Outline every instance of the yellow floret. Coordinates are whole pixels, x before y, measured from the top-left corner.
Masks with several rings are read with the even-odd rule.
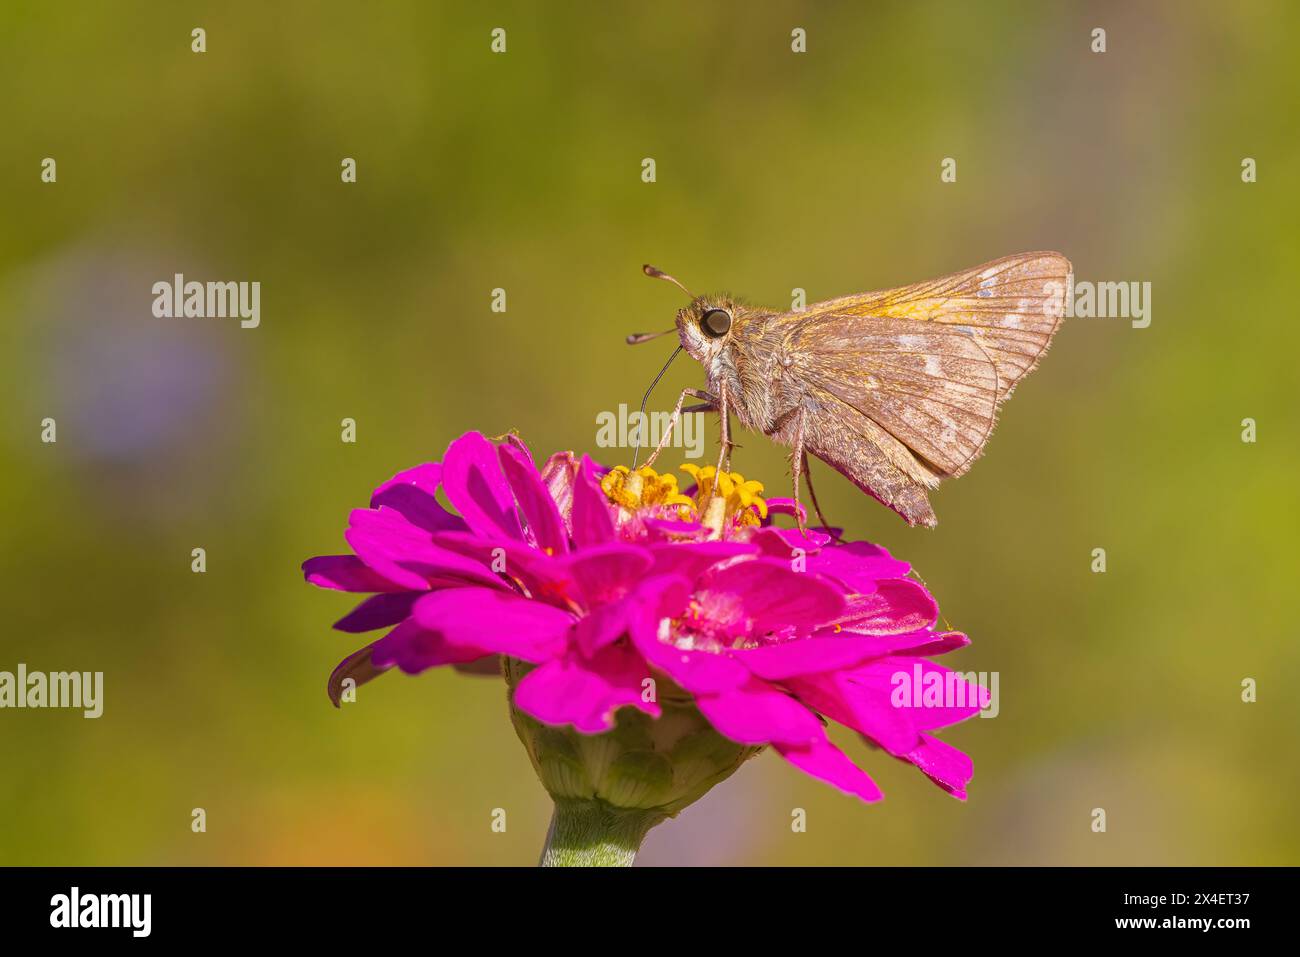
[[[689,463],[681,466],[682,470],[691,475],[697,483],[696,509],[704,513],[708,501],[713,498],[715,491],[724,504],[721,515],[716,518],[720,522],[732,521],[741,525],[757,525],[769,515],[766,503],[760,494],[764,489],[763,483],[753,480],[746,480],[741,473],[724,471],[719,474],[714,466],[700,467]]]
[[[693,500],[678,491],[676,476],[671,474],[660,475],[652,468],[643,466],[634,473],[625,466],[616,466],[602,478],[600,483],[602,490],[610,501],[630,511],[654,507],[678,507],[679,514],[695,505]]]

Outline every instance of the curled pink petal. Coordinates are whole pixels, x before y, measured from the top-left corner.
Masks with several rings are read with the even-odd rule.
[[[923,734],[919,745],[905,757],[943,789],[964,802],[967,798],[966,786],[974,775],[973,762],[964,752],[931,735]]]
[[[389,668],[375,665],[372,660],[373,644],[364,647],[348,656],[336,666],[329,677],[327,684],[327,694],[336,708],[340,707],[344,694],[349,690],[353,690],[385,673]]]
[[[912,632],[933,627],[938,617],[938,606],[923,585],[911,579],[893,579],[878,582],[873,592],[853,597],[839,622],[845,630],[858,633],[888,635]]]
[[[908,635],[895,636],[892,641],[895,646],[892,653],[902,655],[926,657],[942,654],[970,645],[970,638],[962,632],[935,632],[926,630]]]

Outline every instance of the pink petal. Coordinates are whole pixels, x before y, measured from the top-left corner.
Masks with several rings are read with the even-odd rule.
[[[566,559],[563,564],[575,582],[585,606],[589,608],[621,599],[640,581],[645,577],[652,564],[652,559],[644,550],[628,545],[616,543],[588,548]]]
[[[620,707],[631,706],[657,718],[661,711],[656,703],[643,701],[643,682],[649,677],[644,666],[638,659],[621,648],[611,647],[605,649],[589,661],[569,656],[546,662],[526,675],[515,689],[514,703],[521,710],[547,724],[558,725],[571,724],[582,733],[597,734],[614,727],[614,714]]]
[[[448,498],[472,531],[484,536],[521,539],[522,535],[510,486],[503,477],[495,449],[481,433],[469,432],[452,442],[444,458],[442,481]]]
[[[530,449],[524,441],[515,433],[511,432],[506,435],[503,443],[519,454],[526,463],[536,471],[536,465]]]
[[[335,622],[332,628],[349,633],[360,633],[394,625],[407,618],[415,601],[422,593],[411,591],[373,595],[362,602],[347,615]]]
[[[922,658],[894,657],[872,661],[856,671],[860,674],[868,674],[883,678],[891,689],[891,706],[910,715],[913,725],[920,730],[944,727],[970,718],[989,704],[988,691],[965,679],[960,673]]]
[[[430,496],[435,495],[442,479],[442,465],[436,462],[422,464],[399,472],[376,488],[372,495],[371,504],[372,508],[378,508],[380,503],[376,501],[393,488],[403,486],[410,486]]]
[[[840,622],[845,630],[861,633],[882,635],[899,634],[932,628],[938,616],[938,606],[925,588],[910,578],[879,581],[875,591],[869,595],[856,596],[851,600]]]
[[[315,556],[302,564],[305,580],[319,587],[352,592],[393,592],[404,590],[371,569],[357,557],[352,555]]]
[[[687,539],[698,539],[704,536],[708,531],[705,527],[696,522],[654,518],[644,518],[643,524],[650,541],[660,542]]]
[[[807,521],[807,508],[801,503],[796,503],[792,497],[778,497],[766,498],[770,522],[770,516],[781,514],[796,516],[801,516]]]
[[[413,619],[407,619],[373,644],[372,664],[385,668],[396,665],[406,674],[417,674],[429,668],[450,664],[462,664],[481,660],[490,654],[486,650],[465,645],[452,645],[439,632],[426,628]]]
[[[821,739],[811,744],[799,747],[778,743],[774,747],[783,758],[809,775],[832,785],[844,792],[868,802],[881,800],[884,796],[874,781],[823,735]]]
[[[561,561],[521,541],[503,539],[487,540],[470,533],[450,532],[433,535],[434,545],[456,553],[489,569],[499,569],[499,574],[522,582],[535,598],[558,598],[553,603],[568,607],[569,600],[577,596],[567,594],[565,589],[572,586],[571,575]]]
[[[848,542],[824,547],[808,561],[808,570],[832,577],[856,591],[867,593],[877,590],[877,582],[886,579],[898,579],[908,574],[911,566],[907,563],[894,558],[883,548],[866,542]]]
[[[335,707],[339,708],[344,690],[344,681],[350,679],[354,682],[354,687],[359,687],[384,673],[388,668],[374,665],[370,657],[375,646],[373,643],[348,656],[336,666],[329,677],[327,684],[327,693]]]
[[[649,552],[654,560],[654,565],[649,574],[669,574],[678,575],[693,581],[710,568],[722,562],[755,555],[759,550],[756,545],[740,542],[709,541],[684,543],[657,543],[649,546]]]
[[[884,657],[901,655],[923,657],[945,653],[970,644],[969,640],[964,634],[957,632],[940,633],[928,629],[900,634],[864,635],[838,627],[819,629],[811,637],[818,640],[841,641],[848,639],[855,642],[857,648],[865,652],[858,659],[859,663],[874,657]],[[849,667],[853,662],[819,670],[827,671]],[[846,649],[842,653],[846,658],[854,653]]]
[[[572,452],[557,452],[548,458],[541,470],[540,477],[550,496],[555,503],[567,530],[571,525],[571,517],[574,482],[579,466]]]
[[[365,564],[395,583],[409,589],[425,590],[434,584],[459,584],[472,583],[486,587],[507,588],[505,584],[482,563],[436,544],[432,534],[411,524],[400,513],[388,508],[378,510],[358,509],[350,514],[350,526],[345,533],[345,539]],[[461,533],[447,532],[440,535],[453,535]]]
[[[371,498],[371,508],[389,507],[402,514],[411,524],[428,531],[461,530],[466,527],[462,519],[445,510],[435,497],[442,475],[442,466],[438,463],[427,463],[399,473],[376,489]]]
[[[919,743],[919,734],[910,712],[892,707],[890,696],[892,689],[888,673],[873,672],[861,667],[854,670],[793,677],[782,682],[810,708],[874,741],[891,754],[898,756],[905,755]]]
[[[720,734],[740,743],[750,744],[783,743],[803,746],[812,744],[824,736],[824,729],[816,716],[797,700],[761,681],[752,679],[743,686],[714,695],[697,695],[696,704],[700,711]]]
[[[753,539],[761,545],[765,552],[783,560],[791,558],[794,550],[799,549],[806,555],[830,544],[833,540],[831,535],[813,528],[806,528],[806,534],[800,534],[797,528],[766,526]],[[768,499],[767,503],[771,514],[772,500]]]
[[[413,616],[420,625],[439,633],[448,643],[511,656],[535,663],[545,661],[563,652],[574,620],[572,615],[552,606],[507,592],[468,587],[429,593],[420,598],[414,606]]]
[[[931,657],[964,647],[970,644],[970,638],[962,632],[937,632],[926,630],[914,634],[894,637],[891,641],[895,646],[892,653],[920,657]]]
[[[591,657],[600,649],[616,641],[628,631],[629,603],[620,601],[598,606],[579,619],[574,629],[574,639],[578,647],[584,655]]]
[[[963,801],[967,799],[966,786],[973,776],[973,761],[965,753],[933,736],[923,733],[921,744],[907,755],[907,759],[922,771],[944,790]]]
[[[750,634],[761,635],[771,630],[788,628],[810,629],[834,619],[843,613],[845,604],[841,593],[830,584],[812,575],[793,571],[786,562],[768,558],[758,558],[725,566],[709,574],[697,587],[697,601],[707,613],[711,605],[733,606],[738,599],[744,615],[750,622]]]
[[[554,555],[566,554],[569,547],[567,531],[560,512],[527,453],[508,443],[498,448],[500,463],[537,547]]]
[[[715,693],[736,687],[748,680],[749,672],[729,656],[707,651],[680,649],[670,642],[660,638],[660,630],[666,619],[678,617],[685,609],[690,596],[689,581],[677,576],[654,576],[641,583],[630,600],[631,608],[628,618],[628,632],[635,647],[648,663],[666,674],[685,690],[695,693]]]
[[[615,530],[607,498],[594,478],[595,464],[584,455],[582,466],[575,477],[573,485],[572,536],[575,543],[580,546],[599,545],[615,540]]]

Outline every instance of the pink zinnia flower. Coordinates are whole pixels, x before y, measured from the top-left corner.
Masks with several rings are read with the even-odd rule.
[[[937,604],[904,563],[877,546],[773,526],[768,511],[789,513],[793,503],[758,497],[763,487],[736,474],[693,469],[698,487],[682,494],[671,475],[603,468],[560,452],[538,469],[524,444],[511,436],[497,446],[476,432],[452,441],[443,459],[402,472],[376,488],[369,507],[352,511],[345,537],[355,554],[316,557],[303,564],[307,580],[321,587],[372,594],[334,626],[344,632],[386,631],[338,665],[328,684],[336,705],[346,678],[362,684],[394,666],[411,675],[442,664],[477,670],[505,658],[516,710],[545,726],[569,726],[584,735],[599,735],[634,719],[655,724],[668,700],[691,705],[719,735],[738,745],[731,764],[710,786],[765,744],[802,771],[868,802],[883,796],[871,778],[828,738],[822,717],[837,721],[893,756],[914,765],[950,794],[965,799],[972,761],[931,732],[974,715],[987,701],[985,692],[928,659],[969,643],[961,633],[936,630]],[[898,675],[962,685],[964,702],[898,700]],[[657,798],[671,814],[692,797]],[[456,514],[439,504],[440,488]]]

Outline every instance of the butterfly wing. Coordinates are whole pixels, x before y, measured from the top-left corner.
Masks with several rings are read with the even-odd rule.
[[[928,282],[819,303],[792,315],[788,328],[792,353],[802,360],[801,372],[809,387],[874,422],[902,443],[939,479],[962,475],[982,450],[992,431],[998,407],[1041,359],[1061,321],[1072,265],[1058,253],[1038,252],[1008,257]]]
[[[925,492],[943,480],[966,473],[992,434],[998,408],[1042,357],[1062,320],[1071,270],[1070,261],[1055,252],[1027,252],[916,285],[830,300],[773,319],[797,368],[791,369],[818,408],[806,444],[813,452],[914,524],[935,524]]]

